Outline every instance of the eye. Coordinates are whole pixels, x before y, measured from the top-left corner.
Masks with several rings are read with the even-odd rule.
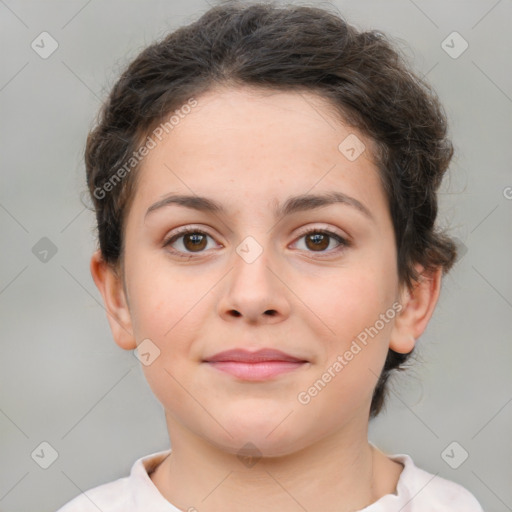
[[[180,257],[186,257],[190,259],[194,253],[200,253],[205,251],[208,247],[208,238],[213,239],[209,234],[196,228],[187,227],[176,231],[168,238],[163,243],[163,247],[169,247],[170,252]],[[333,231],[316,228],[312,228],[304,232],[298,240],[305,239],[305,250],[309,252],[328,253],[338,252],[351,244],[347,240]],[[326,250],[330,247],[333,239],[337,245],[329,250]]]
[[[190,259],[192,253],[196,253],[203,252],[207,245],[207,238],[213,239],[211,236],[204,232],[194,228],[184,228],[173,234],[163,242],[163,247],[171,247],[170,251],[175,254],[182,257],[187,257],[187,252]],[[176,242],[178,247],[173,247]]]
[[[299,240],[305,239],[305,249],[314,252],[325,252],[332,253],[341,250],[350,245],[347,240],[336,233],[331,231],[314,228],[306,231],[300,236]],[[332,250],[326,251],[329,247],[333,239],[338,244]]]

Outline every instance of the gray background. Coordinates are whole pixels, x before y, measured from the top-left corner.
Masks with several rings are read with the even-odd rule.
[[[0,70],[1,161],[0,216],[2,243],[0,271],[1,350],[0,365],[0,512],[53,511],[82,491],[128,474],[134,459],[169,446],[162,408],[147,386],[137,359],[113,343],[100,296],[89,273],[89,258],[95,246],[93,217],[80,199],[85,187],[82,154],[86,137],[101,102],[124,65],[148,43],[181,25],[193,21],[209,6],[204,1],[43,1],[0,0],[1,65]],[[511,166],[512,75],[510,66],[512,5],[511,0],[453,1],[438,0],[336,1],[335,6],[359,28],[378,28],[403,41],[417,71],[428,76],[445,105],[457,153],[442,194],[440,220],[459,240],[465,255],[445,281],[442,298],[426,334],[422,337],[416,366],[394,381],[387,411],[371,425],[371,440],[388,453],[409,453],[422,468],[462,484],[474,493],[487,511],[512,510],[511,378],[512,274],[510,269],[512,196]],[[43,60],[31,47],[31,42],[45,30],[60,44],[51,56]],[[45,440],[59,453],[49,469],[42,469],[30,455]],[[459,58],[449,56],[440,44],[455,30],[470,44]],[[44,259],[36,244],[46,236],[58,250]],[[440,456],[452,441],[459,443],[449,452],[451,465],[460,463],[465,449],[470,457],[454,470]],[[460,49],[460,41],[448,44]]]

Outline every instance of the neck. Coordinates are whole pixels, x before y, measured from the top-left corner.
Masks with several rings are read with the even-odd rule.
[[[341,433],[326,437],[304,449],[285,456],[246,459],[219,449],[187,430],[183,430],[174,425],[172,434],[173,449],[171,455],[163,461],[151,477],[161,494],[171,503],[182,510],[219,511],[228,508],[234,510],[242,509],[247,512],[268,511],[332,510],[334,503],[337,511],[342,512],[361,510],[386,494],[394,492],[401,467],[368,445],[366,430],[357,436],[345,436]]]

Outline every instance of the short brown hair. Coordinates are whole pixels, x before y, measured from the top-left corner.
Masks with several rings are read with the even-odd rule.
[[[354,127],[371,140],[393,221],[397,251],[397,268],[400,282],[411,286],[418,277],[413,265],[421,264],[427,272],[440,267],[447,272],[457,256],[454,242],[435,228],[437,212],[437,191],[453,154],[453,147],[447,136],[446,116],[436,94],[429,85],[410,70],[406,60],[389,37],[378,31],[359,31],[336,13],[322,8],[293,5],[280,6],[261,3],[226,2],[210,9],[196,21],[169,34],[162,40],[144,49],[121,75],[103,106],[96,127],[89,133],[85,153],[87,183],[96,213],[99,245],[104,260],[116,268],[123,258],[123,227],[136,189],[137,167],[107,193],[98,193],[130,157],[154,126],[190,98],[201,94],[218,85],[249,86],[282,91],[313,91],[327,100],[342,121]],[[390,350],[372,398],[370,417],[376,416],[383,406],[387,380],[391,371],[400,368],[410,355]]]

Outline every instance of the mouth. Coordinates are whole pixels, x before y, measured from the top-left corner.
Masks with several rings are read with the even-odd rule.
[[[241,380],[252,381],[264,381],[278,376],[282,374],[291,372],[307,365],[309,361],[301,359],[277,350],[271,349],[263,349],[255,352],[239,349],[235,349],[222,352],[206,359],[202,362],[217,370],[231,375]]]

